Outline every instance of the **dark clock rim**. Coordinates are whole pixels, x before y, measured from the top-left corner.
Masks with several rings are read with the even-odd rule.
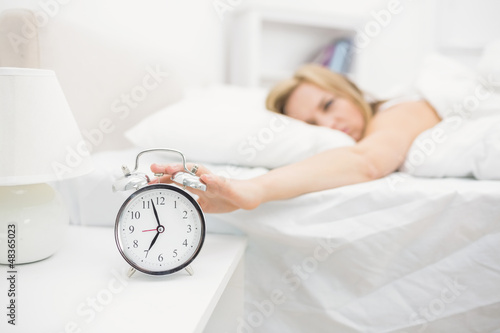
[[[115,242],[121,255],[127,263],[135,269],[149,275],[166,275],[174,273],[183,269],[193,262],[193,261],[198,255],[204,243],[206,233],[205,218],[200,206],[190,194],[175,186],[167,184],[153,184],[144,187],[131,194],[124,202],[120,208],[116,217],[114,230],[115,236]],[[122,248],[119,236],[119,227],[120,217],[127,204],[137,196],[144,192],[150,191],[158,188],[168,190],[174,191],[188,199],[193,205],[197,211],[201,221],[200,240],[192,256],[187,260],[181,264],[169,270],[161,271],[153,271],[145,269],[139,266],[127,257]]]

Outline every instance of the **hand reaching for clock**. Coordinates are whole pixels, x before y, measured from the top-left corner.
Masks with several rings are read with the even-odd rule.
[[[212,173],[205,167],[200,165],[196,173],[207,187],[207,191],[196,190],[188,187],[186,189],[198,196],[198,202],[203,210],[207,213],[219,213],[230,212],[239,209],[255,209],[261,202],[262,195],[261,187],[259,187],[253,182],[246,180],[238,180],[225,178]],[[155,174],[164,173],[159,182],[166,183],[172,183],[171,176],[176,172],[185,170],[183,165],[173,164],[164,165],[152,164],[151,169]],[[188,164],[188,169],[192,168],[193,165]]]

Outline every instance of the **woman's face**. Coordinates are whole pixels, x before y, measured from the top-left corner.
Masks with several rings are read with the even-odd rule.
[[[365,128],[365,121],[362,112],[358,106],[348,99],[338,96],[336,96],[329,92],[322,89],[311,83],[301,83],[291,94],[285,106],[285,114],[293,118],[304,121],[310,124],[326,127],[342,131],[354,138],[357,142],[361,139]]]

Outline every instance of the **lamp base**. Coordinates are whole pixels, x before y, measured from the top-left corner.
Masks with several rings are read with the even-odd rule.
[[[69,222],[69,216],[59,195],[49,184],[29,184],[31,185],[0,186],[0,264],[11,264],[10,260],[15,256],[15,264],[20,264],[38,261],[47,258],[56,252],[62,244]],[[9,252],[12,248],[15,252]]]

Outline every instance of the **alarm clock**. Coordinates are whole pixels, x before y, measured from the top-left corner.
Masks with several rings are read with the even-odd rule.
[[[206,187],[196,175],[197,165],[191,170],[187,169],[185,156],[180,151],[166,148],[156,148],[142,151],[137,155],[134,171],[130,172],[128,167],[122,165],[123,176],[113,184],[113,191],[136,190],[124,202],[119,210],[116,218],[114,231],[116,244],[121,255],[131,267],[127,275],[131,277],[137,270],[150,275],[166,275],[185,269],[191,276],[193,272],[190,265],[199,253],[203,245],[205,236],[205,220],[203,212],[193,196],[184,189],[189,187],[204,191]],[[182,186],[160,183],[151,183],[149,178],[146,174],[138,172],[139,158],[144,154],[150,152],[171,152],[179,154],[182,158],[184,170],[174,174],[171,178],[174,182]],[[164,174],[155,174],[159,179]]]

